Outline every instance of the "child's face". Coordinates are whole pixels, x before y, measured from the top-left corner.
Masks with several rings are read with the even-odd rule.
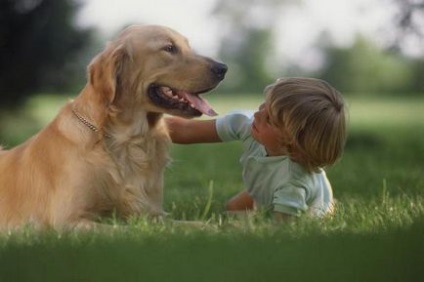
[[[267,101],[259,106],[258,112],[257,110],[254,115],[254,120],[251,126],[251,131],[252,137],[266,148],[268,155],[273,156],[286,155],[286,148],[283,144],[284,137],[281,131],[282,130],[271,124],[270,120],[269,111],[269,107]]]

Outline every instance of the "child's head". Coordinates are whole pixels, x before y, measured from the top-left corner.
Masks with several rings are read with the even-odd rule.
[[[278,80],[265,89],[267,97],[266,97],[269,108],[270,122],[282,130],[289,139],[287,147],[290,158],[303,165],[308,169],[313,171],[318,168],[333,164],[342,155],[347,135],[345,106],[341,94],[329,84],[322,80],[311,78],[286,78]]]

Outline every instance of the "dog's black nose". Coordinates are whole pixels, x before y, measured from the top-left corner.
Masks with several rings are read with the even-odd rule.
[[[226,73],[228,69],[227,65],[226,65],[222,63],[214,63],[212,67],[212,71],[215,75],[217,78],[222,80],[224,78]]]

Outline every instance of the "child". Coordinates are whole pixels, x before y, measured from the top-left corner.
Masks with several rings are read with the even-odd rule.
[[[271,209],[276,219],[285,219],[305,213],[317,216],[322,216],[332,212],[333,199],[331,186],[322,168],[335,163],[342,155],[346,138],[346,120],[344,103],[341,94],[325,81],[311,78],[283,78],[265,88],[265,101],[253,115],[240,112],[235,112],[214,120],[188,120],[180,118],[167,118],[172,142],[181,144],[217,142],[238,140],[242,142],[244,151],[240,159],[243,169],[243,180],[246,190],[239,193],[228,201],[226,209],[231,212],[251,210],[256,206],[262,208]]]

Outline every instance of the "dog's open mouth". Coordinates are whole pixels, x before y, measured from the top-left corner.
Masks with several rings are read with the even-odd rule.
[[[149,88],[148,93],[150,99],[158,106],[166,109],[177,110],[181,112],[185,115],[194,116],[199,116],[203,114],[210,116],[216,116],[217,114],[212,108],[206,100],[199,96],[200,93],[206,92],[210,89],[196,93],[191,93],[187,91],[183,90],[177,90],[167,86],[161,86],[152,84]]]

